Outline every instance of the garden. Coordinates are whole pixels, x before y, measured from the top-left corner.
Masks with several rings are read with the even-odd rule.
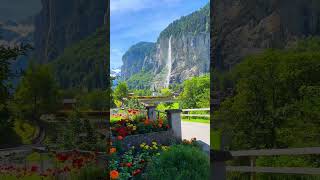
[[[170,120],[163,114],[156,115],[156,119],[152,119],[148,116],[148,112],[145,112],[143,108],[138,109],[123,109],[111,114],[111,132],[112,136],[109,151],[109,175],[111,179],[125,180],[130,179],[136,180],[143,179],[191,179],[209,179],[209,156],[203,152],[200,146],[194,138],[190,140],[183,140],[176,138],[170,125]]]

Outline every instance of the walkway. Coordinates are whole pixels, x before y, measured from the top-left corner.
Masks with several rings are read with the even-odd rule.
[[[190,140],[190,139],[195,137],[198,140],[200,140],[209,145],[210,145],[210,124],[201,123],[187,122],[182,121],[182,139],[185,139]]]

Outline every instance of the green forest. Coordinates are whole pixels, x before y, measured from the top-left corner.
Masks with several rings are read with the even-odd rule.
[[[287,49],[281,50],[270,49],[260,54],[250,56],[246,58],[229,72],[216,72],[217,84],[216,88],[225,91],[229,88],[235,89],[233,95],[226,98],[218,109],[214,113],[214,122],[229,137],[228,146],[227,148],[232,150],[255,149],[285,148],[304,147],[315,147],[320,145],[320,52],[320,38],[314,37],[299,41],[294,45]],[[305,157],[280,157],[270,158],[259,158],[257,163],[266,166],[276,166],[280,164],[286,166],[302,166],[319,167],[320,163],[319,158]]]

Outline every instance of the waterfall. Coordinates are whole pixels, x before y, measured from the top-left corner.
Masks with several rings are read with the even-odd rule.
[[[172,55],[171,42],[172,36],[170,36],[168,46],[168,54],[167,67],[168,73],[166,79],[166,87],[168,88],[170,83],[170,79],[172,66]]]

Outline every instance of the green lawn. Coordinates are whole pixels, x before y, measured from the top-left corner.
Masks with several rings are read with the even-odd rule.
[[[210,119],[206,118],[190,118],[190,120],[187,118],[182,118],[182,121],[186,122],[190,122],[201,123],[210,124]]]

